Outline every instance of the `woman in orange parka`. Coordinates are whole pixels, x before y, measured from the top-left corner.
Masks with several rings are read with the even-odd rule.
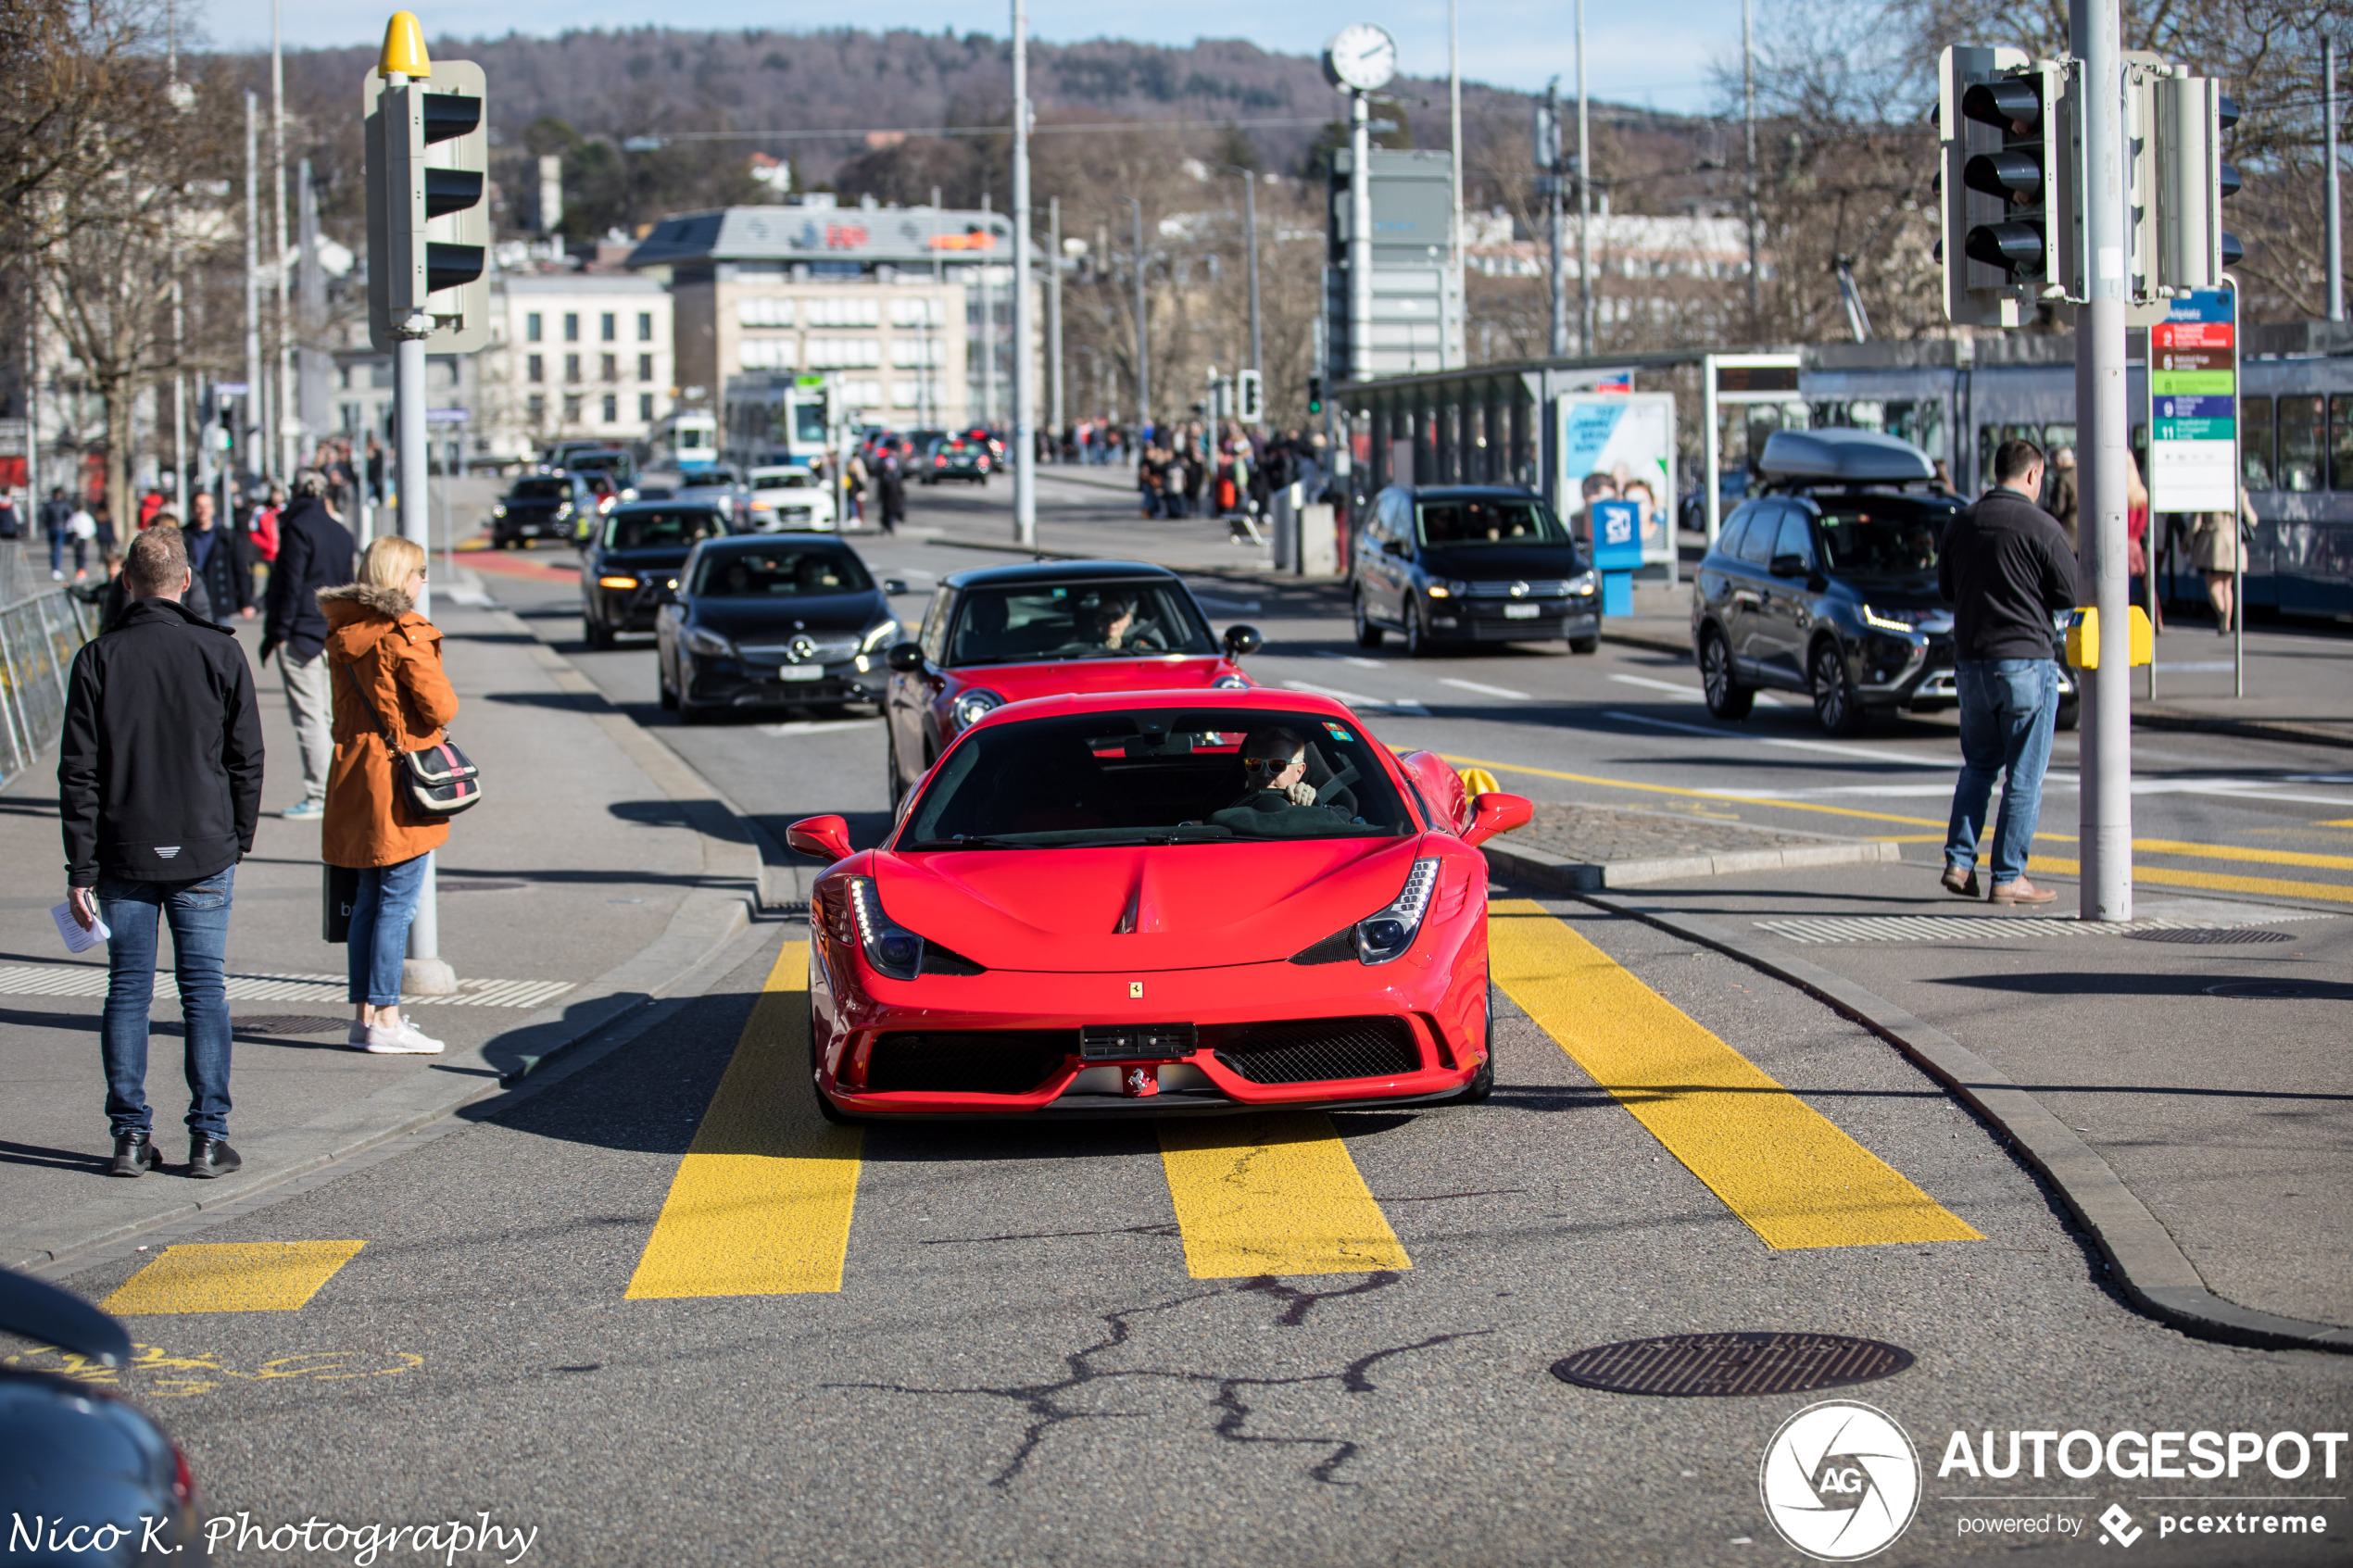
[[[352,1047],[378,1054],[434,1054],[445,1048],[403,1017],[398,1008],[406,945],[431,851],[447,841],[448,822],[416,810],[406,799],[395,755],[435,743],[459,705],[441,665],[441,633],[413,608],[426,576],[426,552],[410,539],[385,535],[370,544],[355,583],[318,591],[330,629],[325,644],[333,686],[334,755],[327,784],[321,853],[326,863],[359,872],[348,935],[349,996],[357,1009],[348,1041]]]

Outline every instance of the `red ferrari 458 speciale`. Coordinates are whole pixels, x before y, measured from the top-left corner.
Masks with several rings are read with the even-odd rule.
[[[1084,694],[1013,703],[979,717],[921,778],[885,846],[852,854],[841,817],[809,818],[789,830],[793,847],[834,861],[814,888],[811,959],[812,1075],[819,1108],[831,1118],[1378,1105],[1484,1098],[1491,1085],[1485,839],[1528,821],[1529,802],[1503,793],[1466,798],[1459,777],[1431,753],[1391,753],[1341,704],[1299,694],[1252,690]]]

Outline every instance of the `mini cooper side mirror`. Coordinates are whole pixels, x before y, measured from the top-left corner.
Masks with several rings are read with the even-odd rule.
[[[1482,793],[1473,800],[1473,821],[1461,836],[1466,845],[1476,846],[1492,837],[1516,830],[1529,822],[1532,816],[1532,802],[1526,797],[1504,793]]]
[[[901,642],[891,646],[885,655],[885,662],[889,669],[895,671],[908,673],[919,672],[924,667],[924,657],[919,645],[912,642]]]
[[[911,591],[904,579],[898,577],[887,577],[883,580],[882,590],[886,595],[894,596],[908,595]]]
[[[852,853],[845,819],[838,815],[823,815],[796,822],[787,828],[786,845],[794,850],[830,863],[848,858]]]
[[[1227,628],[1223,636],[1223,645],[1227,655],[1232,658],[1239,659],[1255,652],[1263,646],[1263,636],[1257,628],[1245,624],[1238,624]]]

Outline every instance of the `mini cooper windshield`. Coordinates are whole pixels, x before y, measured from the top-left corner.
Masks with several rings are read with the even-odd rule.
[[[963,666],[1091,658],[1126,658],[1176,654],[1207,655],[1217,647],[1188,595],[1165,579],[1120,582],[1057,583],[1009,588],[975,588],[965,593],[950,649],[950,664]]]
[[[1009,849],[1403,836],[1416,828],[1364,734],[1353,723],[1314,714],[1159,709],[990,724],[973,732],[952,751],[912,809],[895,846],[898,850]]]

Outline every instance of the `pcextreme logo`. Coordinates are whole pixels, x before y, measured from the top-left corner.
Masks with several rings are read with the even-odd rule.
[[[1878,1553],[1899,1537],[1913,1519],[1920,1497],[1922,1472],[1915,1447],[1898,1424],[1881,1411],[1858,1401],[1831,1400],[1806,1407],[1786,1421],[1768,1442],[1760,1467],[1760,1492],[1768,1517],[1787,1543],[1806,1555],[1823,1562],[1853,1562]]]

